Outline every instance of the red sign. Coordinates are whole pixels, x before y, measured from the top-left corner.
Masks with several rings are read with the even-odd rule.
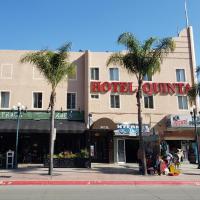
[[[183,95],[188,93],[188,92],[190,89],[190,85],[187,83],[158,83],[146,82],[142,85],[142,89],[145,94],[151,95],[160,93],[161,94],[174,94],[174,93]]]
[[[189,91],[190,87],[189,83],[158,83],[146,82],[142,85],[142,89],[145,94],[149,95],[158,94],[158,93],[163,94],[174,94],[174,93],[183,95],[188,93],[187,92]],[[105,93],[111,91],[109,92],[116,93],[122,93],[131,94],[137,91],[135,90],[137,89],[133,90],[133,87],[132,82],[91,82],[90,86],[92,94],[93,93],[99,93],[97,92]]]

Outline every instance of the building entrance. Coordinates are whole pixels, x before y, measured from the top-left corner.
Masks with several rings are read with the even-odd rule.
[[[137,161],[137,153],[139,146],[139,141],[137,140],[125,140],[125,145],[126,149],[125,147],[126,153],[126,163],[136,163]]]

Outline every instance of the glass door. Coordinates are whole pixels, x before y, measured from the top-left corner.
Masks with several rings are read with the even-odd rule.
[[[125,140],[121,139],[120,139],[118,140],[117,141],[117,159],[118,163],[125,163],[126,162],[125,151]]]

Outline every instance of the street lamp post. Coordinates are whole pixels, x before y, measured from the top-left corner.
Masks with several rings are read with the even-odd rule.
[[[16,114],[17,118],[17,124],[16,135],[16,139],[15,152],[15,156],[14,165],[16,169],[18,166],[18,147],[19,131],[19,127],[21,114],[22,112],[26,112],[26,107],[22,105],[20,104],[22,103],[18,103],[17,106],[13,106],[13,112]]]
[[[90,112],[88,115],[88,122],[89,134],[88,138],[89,148],[89,163],[91,169],[91,129],[90,131],[91,127],[92,119],[92,115]]]
[[[198,164],[198,169],[200,169],[200,164],[199,149],[199,138],[197,128],[197,116],[198,118],[197,114],[197,110],[195,106],[193,106],[190,113],[192,117],[192,121],[194,125],[194,128],[196,140],[197,150]]]

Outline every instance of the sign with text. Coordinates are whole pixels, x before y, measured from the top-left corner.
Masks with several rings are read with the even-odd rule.
[[[144,82],[142,86],[142,90],[144,94],[151,95],[160,94],[164,95],[168,94],[172,95],[173,94],[179,94],[183,95],[187,94],[190,89],[190,87],[189,83],[180,83],[182,82],[176,83],[160,83],[148,82]],[[91,93],[103,93],[110,92],[115,93],[132,94],[136,92],[138,90],[132,88],[134,88],[135,87],[132,82],[105,82],[91,81],[90,85],[90,89]]]
[[[139,136],[139,128],[138,124],[121,123],[118,123],[117,126],[117,130],[114,131],[115,135],[118,136]],[[142,131],[143,135],[144,135],[150,132],[149,125],[143,124],[142,129]]]
[[[84,112],[74,111],[65,111],[61,112],[57,111],[55,113],[55,119],[62,120],[60,119],[69,120],[80,121],[84,121]],[[24,113],[23,112],[20,116],[20,119],[35,120],[43,120],[50,119],[50,112],[42,111],[28,111]],[[17,119],[17,111],[0,111],[0,119],[7,119],[9,120],[13,119]]]
[[[167,128],[194,128],[194,121],[191,115],[170,115],[166,117],[166,124]],[[196,119],[196,123],[197,127],[200,127],[200,117],[197,116]]]

